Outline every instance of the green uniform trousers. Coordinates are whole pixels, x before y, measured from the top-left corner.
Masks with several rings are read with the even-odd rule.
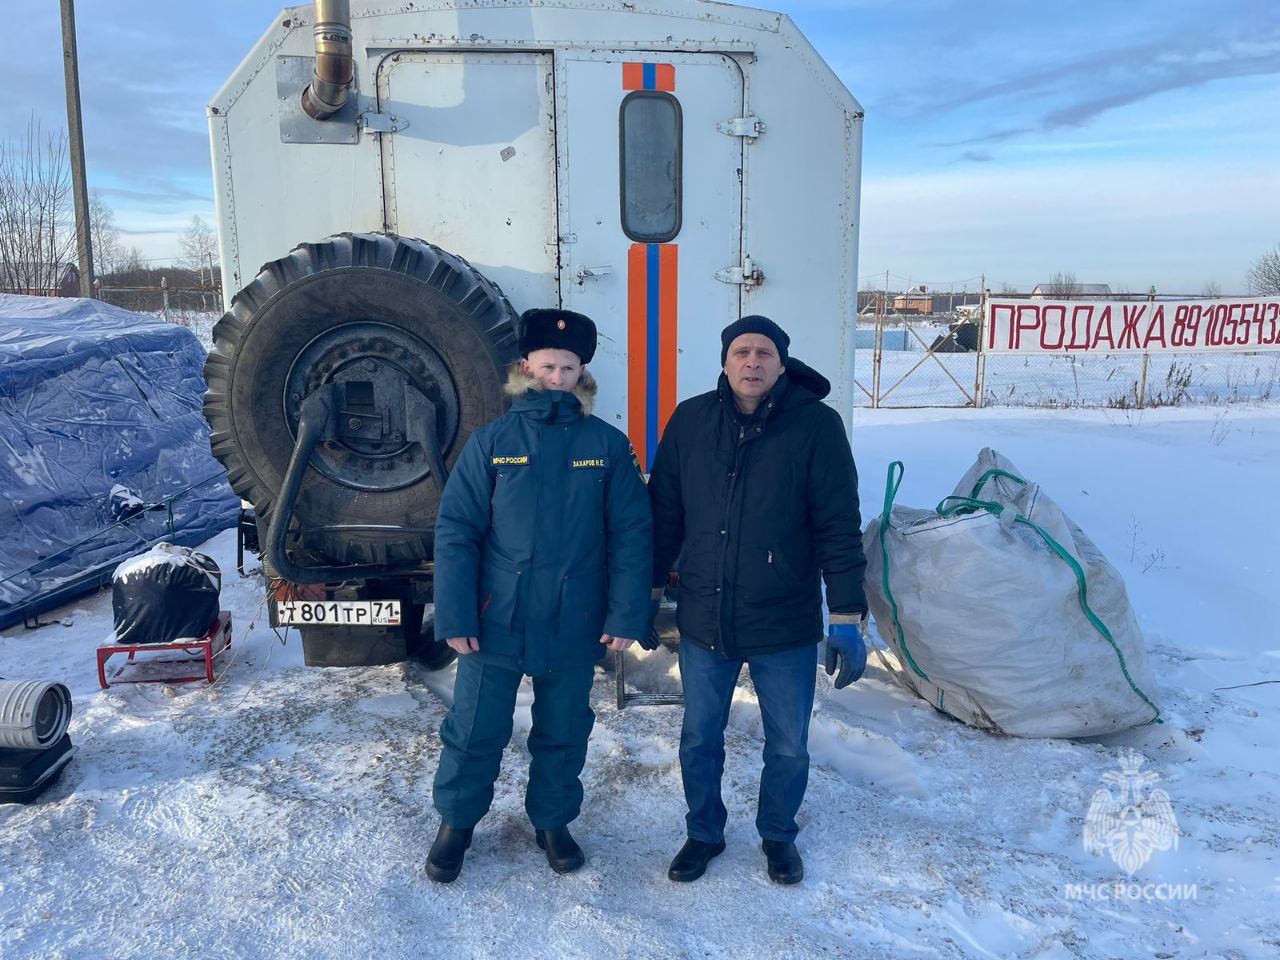
[[[433,786],[433,803],[445,823],[456,828],[472,828],[490,808],[503,752],[511,737],[516,696],[523,673],[481,662],[472,654],[458,657],[454,701],[440,729],[443,747]],[[589,663],[533,676],[532,728],[528,740],[531,760],[525,807],[534,828],[548,830],[570,824],[579,814],[584,792],[579,776],[585,763],[588,739],[596,718],[589,704],[595,666]]]

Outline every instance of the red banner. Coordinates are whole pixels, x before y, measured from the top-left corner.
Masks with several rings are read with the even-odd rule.
[[[1280,350],[1280,298],[1226,299],[1146,302],[1037,300],[989,298],[983,348],[988,353],[1152,353],[1182,351],[1218,351],[1243,352]]]

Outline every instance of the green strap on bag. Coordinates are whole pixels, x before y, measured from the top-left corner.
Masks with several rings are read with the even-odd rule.
[[[892,506],[905,471],[904,462],[894,461],[888,466],[884,504],[880,519],[879,538],[882,556],[882,585],[891,608],[893,622],[900,645],[909,665],[918,676],[931,683],[930,679],[916,663],[907,646],[905,635],[900,622],[898,607],[890,589],[888,567],[888,551],[886,537]]]

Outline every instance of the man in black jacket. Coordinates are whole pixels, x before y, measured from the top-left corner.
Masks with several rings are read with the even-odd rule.
[[[789,336],[769,318],[748,315],[722,331],[722,370],[717,389],[682,402],[674,411],[657,450],[648,487],[655,521],[654,599],[679,555],[680,672],[686,701],[679,756],[686,799],[688,840],[673,862],[668,875],[679,882],[697,879],[724,846],[725,809],[719,792],[724,763],[724,735],[736,681],[744,663],[748,664],[761,710],[765,739],[757,821],[771,879],[781,883],[799,882],[804,868],[794,842],[808,774],[807,736],[816,683],[816,646],[824,633],[820,576],[825,579],[833,632],[828,651],[828,672],[840,661],[840,687],[858,672],[855,626],[867,614],[856,469],[840,415],[820,401],[831,391],[827,379],[788,355]]]

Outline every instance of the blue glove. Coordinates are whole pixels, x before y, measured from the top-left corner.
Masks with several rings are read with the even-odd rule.
[[[833,622],[828,625],[827,644],[825,654],[825,670],[829,676],[835,673],[834,685],[835,689],[841,689],[862,677],[867,661],[867,648],[861,630],[861,624],[853,622]]]
[[[656,587],[651,596],[647,629],[637,642],[642,649],[649,651],[656,650],[660,644],[660,638],[657,631],[656,622],[661,603],[662,589]]]

